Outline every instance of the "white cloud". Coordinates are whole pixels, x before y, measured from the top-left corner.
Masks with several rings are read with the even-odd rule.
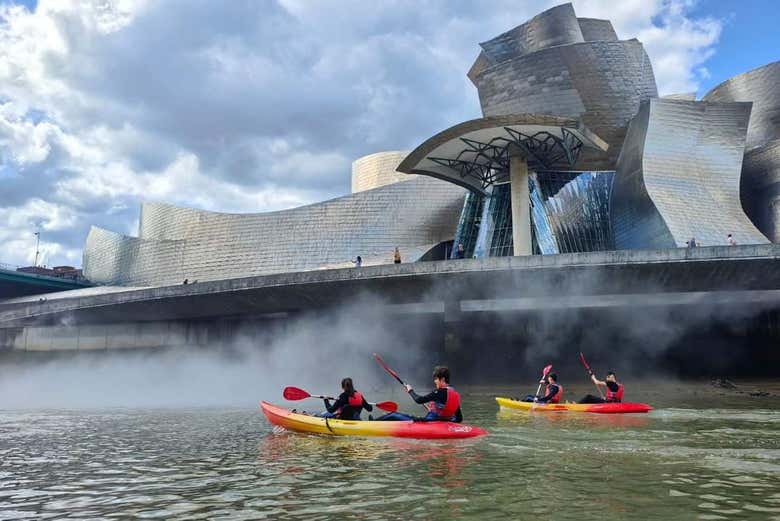
[[[43,225],[50,263],[78,263],[79,251],[90,224],[133,233],[141,200],[157,200],[221,211],[240,212],[276,210],[321,200],[348,192],[351,160],[367,153],[411,147],[442,128],[479,115],[477,93],[464,75],[478,53],[478,44],[560,2],[501,0],[488,3],[339,1],[335,2],[213,2],[206,0],[93,0],[41,0],[33,13],[20,6],[0,4],[0,245],[0,262],[31,263],[29,241],[34,226]],[[651,57],[661,93],[695,90],[707,73],[705,65],[722,28],[718,20],[690,18],[691,2],[673,0],[575,1],[577,15],[610,18],[621,37],[642,39]]]

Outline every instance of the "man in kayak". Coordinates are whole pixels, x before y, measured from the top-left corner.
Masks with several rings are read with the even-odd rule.
[[[415,393],[411,385],[404,384],[407,391],[414,401],[419,404],[427,404],[429,411],[425,417],[419,418],[397,412],[389,413],[377,419],[387,421],[421,420],[426,421],[445,421],[459,423],[463,421],[462,411],[460,405],[460,394],[449,384],[450,374],[449,369],[444,366],[436,366],[433,372],[433,380],[436,388],[427,395],[421,396]]]
[[[436,366],[433,372],[433,380],[436,388],[431,392],[424,396],[420,396],[415,393],[411,385],[407,384],[405,386],[407,391],[414,401],[419,404],[428,404],[429,413],[423,419],[427,421],[449,421],[459,423],[463,420],[462,412],[460,406],[460,395],[449,383],[450,377],[450,373],[448,368],[444,366]]]
[[[545,404],[548,403],[559,403],[563,395],[563,388],[557,381],[557,374],[553,373],[549,373],[544,379],[540,380],[540,384],[548,383],[544,394],[546,395],[540,396],[529,395],[521,401],[528,402],[532,402]]]
[[[589,371],[590,378],[597,387],[606,389],[605,397],[596,396],[589,394],[577,403],[585,404],[608,403],[618,403],[622,402],[624,389],[623,385],[617,381],[614,371],[608,372],[604,381],[598,380],[592,371]]]
[[[327,412],[319,414],[320,417],[345,419],[346,420],[361,420],[360,416],[363,408],[370,412],[373,410],[373,406],[367,402],[360,392],[355,390],[352,379],[348,377],[342,380],[341,384],[342,392],[333,404],[330,403],[330,399],[326,398],[324,402]]]

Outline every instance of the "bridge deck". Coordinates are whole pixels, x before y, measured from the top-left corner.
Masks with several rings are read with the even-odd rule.
[[[505,299],[523,299],[604,295],[652,295],[680,293],[767,291],[780,289],[780,245],[766,245],[642,251],[638,250],[559,255],[458,260],[300,272],[205,282],[196,284],[145,288],[97,288],[0,301],[0,327],[53,323],[67,315],[69,321],[87,323],[193,319],[303,311],[347,303],[368,296],[387,304],[435,303]]]

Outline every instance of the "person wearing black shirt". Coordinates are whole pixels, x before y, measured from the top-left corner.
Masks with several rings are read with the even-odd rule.
[[[623,394],[623,384],[619,383],[614,372],[609,371],[604,381],[597,379],[594,374],[590,372],[590,378],[597,387],[605,389],[605,397],[588,394],[577,403],[585,404],[608,403],[622,402]]]
[[[341,383],[342,392],[332,405],[329,398],[325,398],[324,402],[327,412],[318,415],[318,416],[330,418],[338,418],[348,420],[361,420],[360,416],[363,409],[372,412],[373,406],[366,401],[362,394],[355,390],[353,383],[351,378],[344,378]]]
[[[460,395],[449,383],[450,374],[448,368],[444,366],[436,366],[433,372],[433,378],[435,389],[431,392],[422,396],[417,394],[409,384],[405,384],[406,389],[412,399],[419,404],[426,404],[429,411],[425,417],[418,418],[402,413],[397,412],[389,413],[379,418],[379,420],[388,421],[420,420],[425,421],[446,421],[458,423],[463,421]]]
[[[538,383],[543,384],[547,384],[545,394],[541,396],[532,395],[528,395],[521,401],[528,402],[532,402],[545,404],[550,403],[559,403],[561,399],[563,392],[561,385],[558,382],[556,373],[550,373]]]

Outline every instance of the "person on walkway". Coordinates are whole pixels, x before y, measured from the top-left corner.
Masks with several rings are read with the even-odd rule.
[[[396,247],[394,251],[394,263],[396,264],[400,264],[401,262],[401,255],[398,247]]]
[[[697,243],[696,242],[695,237],[690,237],[692,238],[688,241],[686,243],[688,248],[693,248],[697,247]]]
[[[362,259],[360,255],[358,255],[354,261],[352,261],[356,268],[358,268],[362,266]]]
[[[558,403],[561,401],[563,394],[563,387],[558,382],[556,373],[549,373],[544,379],[540,380],[539,384],[547,384],[544,396],[529,395],[521,401],[528,402],[532,402],[545,404],[550,403]]]
[[[456,260],[457,259],[464,259],[465,255],[465,251],[464,247],[462,243],[458,243],[455,255]]]
[[[736,246],[737,244],[736,240],[732,237],[732,234],[728,234],[727,237],[727,244],[730,246]]]
[[[618,403],[622,402],[624,390],[623,384],[618,382],[614,371],[609,371],[604,381],[597,379],[592,372],[588,372],[592,381],[597,387],[605,389],[605,397],[588,394],[577,403],[586,404],[609,403]]]
[[[348,420],[360,420],[362,411],[364,409],[370,412],[373,410],[373,406],[367,402],[361,393],[355,390],[352,379],[348,377],[341,381],[342,392],[332,405],[327,397],[324,401],[327,412],[319,414],[317,416],[328,418],[336,418]]]

